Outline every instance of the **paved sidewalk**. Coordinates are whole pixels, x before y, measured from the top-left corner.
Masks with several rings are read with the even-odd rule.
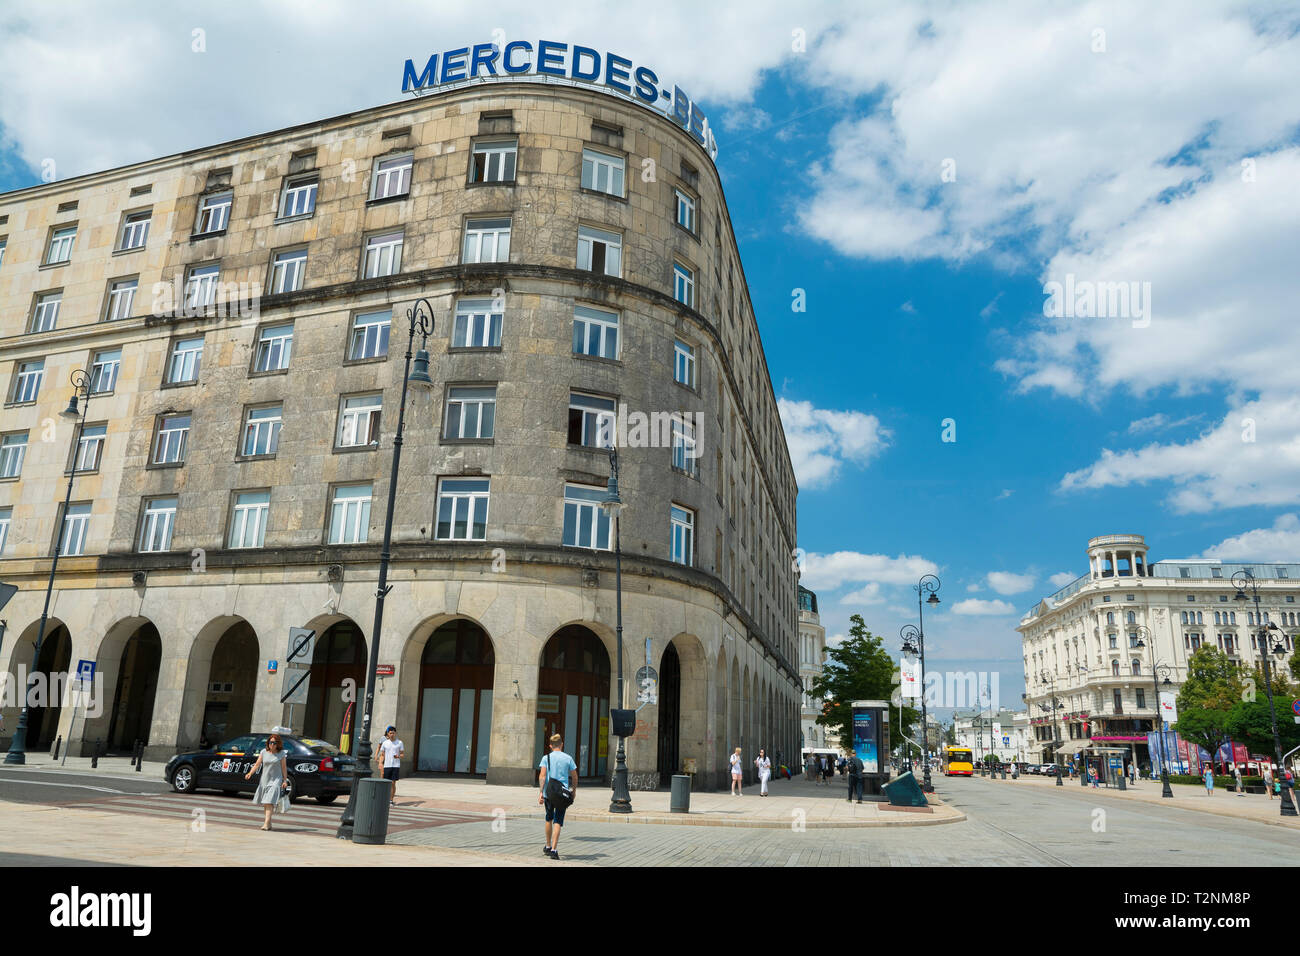
[[[261,831],[255,828],[211,827],[195,833],[191,820],[153,820],[143,827],[140,819],[112,812],[0,801],[0,858],[6,865],[51,866],[117,865],[162,866],[545,866],[551,862],[543,859],[509,858],[469,850],[395,845],[365,846],[329,837],[306,835],[284,830]]]
[[[940,794],[927,795],[929,808],[893,808],[882,802],[848,803],[847,779],[836,775],[828,786],[819,786],[802,778],[770,782],[768,797],[760,797],[757,784],[745,787],[740,798],[725,792],[692,793],[689,814],[671,813],[669,791],[632,791],[633,814],[622,815],[608,813],[610,790],[604,785],[580,786],[577,802],[567,813],[569,819],[608,822],[684,825],[786,828],[799,821],[809,828],[925,826],[965,821],[965,814],[945,804]],[[398,784],[399,805],[490,812],[503,810],[508,817],[532,818],[544,815],[533,787],[489,785],[480,779],[417,777],[403,778]],[[98,770],[89,770],[89,758],[69,757],[64,768],[42,755],[26,764],[33,769],[74,771],[105,778],[162,780],[164,763],[146,762],[138,774],[127,757],[101,758]]]
[[[1168,806],[1249,820],[1300,830],[1300,817],[1281,817],[1278,798],[1270,800],[1266,794],[1247,794],[1239,796],[1232,791],[1216,787],[1212,796],[1207,796],[1203,786],[1172,784],[1173,798],[1162,798],[1162,783],[1158,780],[1141,779],[1135,787],[1131,785],[1123,792],[1113,787],[1100,786],[1096,789],[1082,786],[1078,779],[1065,778],[1061,788],[1056,787],[1054,778],[1035,775],[1023,775],[1017,780],[999,778],[993,781],[976,775],[975,779],[982,779],[997,786],[1046,788],[1086,792],[1090,795]],[[937,779],[936,783],[942,790],[942,781]]]

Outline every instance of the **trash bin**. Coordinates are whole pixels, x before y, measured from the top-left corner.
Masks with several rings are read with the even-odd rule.
[[[1118,789],[1122,791],[1126,790],[1127,788],[1126,778],[1122,771],[1117,775],[1118,783]]]
[[[383,845],[386,839],[391,791],[391,783],[381,778],[368,777],[358,780],[356,798],[357,805],[354,816],[353,842],[358,844]]]
[[[672,776],[670,790],[670,812],[677,813],[688,813],[690,807],[691,775],[680,774]]]

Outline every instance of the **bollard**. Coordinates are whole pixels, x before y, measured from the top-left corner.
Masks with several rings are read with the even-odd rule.
[[[690,805],[691,779],[690,775],[672,775],[670,789],[670,813],[689,813]]]
[[[102,738],[97,741],[92,756],[91,765],[91,769],[97,769],[98,761],[102,751]]]
[[[386,839],[391,791],[390,781],[381,778],[367,777],[357,781],[356,796],[357,807],[354,819],[352,842],[359,844],[374,845],[383,845]]]
[[[136,765],[135,766],[136,772],[142,772],[143,766],[143,759],[144,745],[142,741],[137,741]]]
[[[62,741],[62,737],[60,734],[56,739],[50,757],[51,760],[57,761],[58,759]]]

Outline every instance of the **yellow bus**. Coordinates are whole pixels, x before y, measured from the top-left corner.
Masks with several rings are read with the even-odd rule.
[[[949,746],[943,751],[942,758],[943,772],[945,776],[954,776],[958,775],[973,776],[972,751],[968,748]]]

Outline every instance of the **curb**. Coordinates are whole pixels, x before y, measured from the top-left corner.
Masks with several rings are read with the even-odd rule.
[[[774,829],[786,829],[791,827],[793,821],[769,818],[745,820],[709,818],[702,813],[686,814],[603,814],[587,811],[566,814],[566,820],[580,820],[584,822],[638,824]],[[801,826],[806,829],[848,829],[935,826],[963,822],[968,819],[965,813],[957,811],[955,816],[933,819],[901,819],[897,821],[848,821],[842,822],[820,821],[806,821]],[[544,819],[543,812],[528,811],[524,813],[508,815],[517,819]]]

